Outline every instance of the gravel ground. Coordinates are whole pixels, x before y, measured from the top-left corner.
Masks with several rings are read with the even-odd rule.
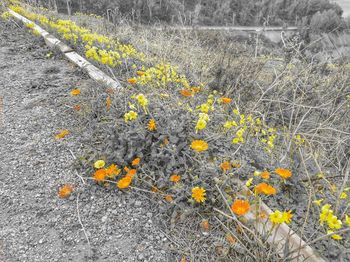
[[[76,175],[72,167],[74,159],[69,149],[77,156],[83,149],[78,135],[73,134],[78,127],[73,111],[67,104],[70,89],[77,85],[81,87],[95,85],[84,74],[58,55],[51,59],[46,56],[50,51],[39,39],[31,35],[25,30],[0,21],[0,95],[3,105],[1,109],[0,148],[0,261],[173,261],[177,261],[167,249],[170,243],[157,225],[157,204],[141,195],[113,191],[98,187],[89,182],[84,185]],[[57,197],[57,189],[64,183],[73,183],[77,189],[69,199],[62,200]],[[74,131],[62,141],[54,141],[54,134],[63,128]],[[89,240],[89,246],[79,221],[78,210]]]

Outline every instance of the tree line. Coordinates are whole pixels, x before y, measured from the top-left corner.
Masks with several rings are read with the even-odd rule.
[[[56,9],[61,12],[77,12],[92,13],[105,16],[108,14],[116,23],[121,19],[129,19],[135,22],[146,24],[163,23],[172,24],[193,25],[248,26],[260,25],[271,26],[295,26],[310,27],[314,30],[319,31],[341,30],[347,25],[342,17],[343,10],[339,5],[329,0],[214,0],[126,0],[28,0]]]

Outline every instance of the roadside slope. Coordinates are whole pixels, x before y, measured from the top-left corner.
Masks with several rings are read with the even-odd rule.
[[[143,197],[109,190],[94,186],[89,182],[83,185],[72,169],[73,159],[70,150],[78,157],[82,143],[77,131],[81,128],[74,117],[74,111],[69,104],[69,91],[78,85],[84,94],[84,89],[96,84],[85,76],[79,69],[73,66],[57,54],[49,55],[50,51],[42,41],[12,24],[5,24],[0,21],[0,95],[3,103],[0,133],[0,261],[156,261],[173,261],[164,250],[167,241],[153,223],[155,205]],[[57,197],[57,191],[60,185],[70,183],[75,185],[75,193],[65,201]],[[63,129],[72,131],[67,137],[60,141],[54,140],[54,134]],[[87,242],[77,215],[78,207],[81,220],[84,226],[91,245],[91,249]]]

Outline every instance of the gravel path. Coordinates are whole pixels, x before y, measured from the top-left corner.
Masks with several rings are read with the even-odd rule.
[[[167,250],[168,241],[156,225],[157,215],[157,206],[145,197],[138,195],[107,190],[90,182],[83,185],[74,172],[72,165],[74,160],[69,150],[78,156],[82,146],[77,135],[73,132],[61,141],[54,141],[54,134],[61,129],[75,130],[77,127],[73,111],[68,104],[70,90],[75,86],[87,86],[95,84],[68,62],[57,55],[53,59],[46,56],[50,51],[43,42],[26,31],[11,24],[0,23],[0,97],[3,103],[1,110],[0,143],[0,261],[163,261],[176,261]],[[75,193],[68,199],[64,200],[57,198],[57,190],[63,183],[71,183],[76,186]],[[90,243],[88,244],[77,215],[77,206]]]

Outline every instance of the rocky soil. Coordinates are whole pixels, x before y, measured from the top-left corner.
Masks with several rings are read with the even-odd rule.
[[[73,109],[68,102],[71,98],[69,91],[78,85],[84,93],[84,88],[97,84],[85,76],[82,72],[57,54],[48,55],[51,51],[44,45],[43,41],[13,23],[0,21],[0,95],[1,99],[0,156],[0,261],[118,261],[176,261],[167,250],[169,242],[156,223],[157,203],[141,194],[117,192],[95,186],[91,181],[82,182],[73,168],[74,157],[78,156],[82,149],[82,143],[76,131],[80,127],[75,119]],[[75,184],[75,190],[69,199],[60,199],[57,195],[58,188],[65,183]],[[72,132],[61,141],[54,140],[54,134],[63,129],[67,129]]]

